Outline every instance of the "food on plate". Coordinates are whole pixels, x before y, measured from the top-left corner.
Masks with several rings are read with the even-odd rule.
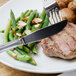
[[[67,7],[69,2],[74,1],[72,0],[56,0],[60,8],[60,9],[65,8]]]
[[[76,22],[76,16],[75,12],[68,8],[63,8],[61,11],[60,9],[62,18],[64,21],[65,19],[69,21],[70,22]]]
[[[68,8],[70,8],[72,10],[76,11],[76,0],[74,0],[68,4]]]
[[[54,57],[58,57],[64,59],[69,59],[76,58],[76,24],[70,23],[67,24],[67,25],[62,31],[55,35],[48,38],[42,40],[41,43],[43,50],[44,53],[48,56]]]
[[[41,14],[36,10],[26,10],[26,11],[21,13],[21,14],[22,15],[17,18],[15,18],[15,16],[12,10],[11,9],[10,16],[10,20],[9,20],[5,30],[1,30],[0,33],[4,33],[4,41],[5,43],[8,42],[15,40],[24,36],[28,35],[37,30],[41,28],[43,28],[47,26],[48,26],[49,22],[49,19],[47,15],[46,14],[45,10],[43,9],[42,13]],[[41,43],[43,50],[44,53],[48,56],[55,57],[59,57],[65,59],[71,59],[76,57],[76,25],[72,23],[68,23],[67,25],[62,31],[55,35],[48,38],[42,40]],[[37,54],[37,43],[35,42],[31,43],[29,43],[29,44],[17,47],[13,49],[7,50],[7,53],[12,57],[17,60],[27,62],[31,64],[36,65],[36,61],[33,59],[31,55],[33,54]],[[59,6],[61,9],[61,13],[63,20],[65,19],[69,21],[70,22],[76,22],[76,13],[75,15],[76,6],[75,1],[71,0],[57,0],[57,2]]]
[[[1,33],[5,32],[4,33],[4,41],[5,43],[8,42],[15,40],[22,37],[30,34],[34,31],[44,27],[48,26],[49,22],[49,19],[46,15],[46,13],[44,9],[43,10],[40,16],[39,17],[39,12],[38,14],[37,10],[26,10],[26,11],[21,13],[21,16],[16,19],[14,14],[12,10],[11,9],[10,15],[10,19],[6,27],[5,31],[1,30]],[[17,60],[27,62],[31,64],[36,65],[36,61],[33,59],[31,55],[33,54],[37,54],[37,43],[32,43],[22,46],[17,47],[13,49],[8,50],[7,53],[12,57]],[[31,23],[34,21],[35,21],[35,24]],[[15,50],[17,51],[14,51]]]

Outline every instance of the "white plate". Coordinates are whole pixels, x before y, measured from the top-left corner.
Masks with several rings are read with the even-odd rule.
[[[0,56],[0,61],[5,64],[11,67],[21,70],[30,72],[39,73],[58,73],[62,72],[76,69],[76,60],[68,61],[60,59],[52,58],[50,58],[44,55],[42,51],[42,48],[40,46],[39,44],[38,54],[32,57],[36,60],[37,64],[37,66],[30,65],[30,64],[18,61],[9,56],[6,52],[1,53]],[[10,9],[12,9],[16,16],[19,16],[22,11],[26,11],[26,9],[39,9],[37,10],[41,12],[42,11],[42,7],[43,3],[42,5],[42,0],[13,0],[7,3],[1,7],[0,8],[0,29],[4,29],[8,21],[8,19],[10,15],[9,12],[10,14]],[[2,45],[3,41],[3,36],[4,35],[0,34],[0,42]]]

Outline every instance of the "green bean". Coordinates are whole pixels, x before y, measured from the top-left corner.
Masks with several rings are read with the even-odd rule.
[[[25,30],[22,35],[22,36],[26,36]]]
[[[40,27],[41,24],[40,23],[39,27],[35,27],[35,25],[32,26],[32,28],[31,32],[33,32],[41,28]]]
[[[35,60],[33,58],[29,60],[28,63],[35,65],[37,65]]]
[[[16,30],[17,28],[15,17],[13,11],[11,9],[10,16],[12,23],[13,30]]]
[[[10,50],[8,50],[7,53],[11,56],[17,60],[22,61],[30,61],[28,62],[34,65],[36,65],[36,63],[34,59],[31,59],[33,58],[28,55],[27,54],[25,55],[16,54],[14,51]],[[9,37],[7,36],[9,36],[9,32],[11,28],[11,20],[10,20],[5,31],[4,37],[4,41],[5,43],[9,41]],[[25,54],[23,51],[23,53],[21,52],[23,54]]]
[[[11,28],[11,21],[10,19],[6,27],[4,34],[4,41],[5,43],[9,41],[9,37],[8,39],[9,35],[9,32]]]
[[[42,13],[40,17],[42,20],[43,21],[44,21],[46,14],[45,10],[43,9]],[[42,23],[44,22],[40,23],[40,29],[42,27]]]
[[[32,49],[32,53],[37,54],[37,48],[35,44]]]
[[[26,30],[30,30],[31,28],[31,24],[32,20],[34,17],[37,10],[36,10],[31,13],[27,22]]]
[[[24,50],[26,53],[30,53],[30,49],[28,47],[24,46],[23,45]]]
[[[49,19],[47,15],[46,15],[45,19],[43,23],[42,28],[46,27],[46,25],[47,27],[49,23]]]
[[[42,26],[42,25],[44,21],[46,14],[45,10],[43,9],[42,13],[40,17],[42,20],[42,24],[41,22],[38,28],[35,28],[35,25],[32,26],[32,32],[33,32],[43,27]]]
[[[26,13],[30,10],[26,10],[24,13],[22,11],[20,18],[19,16],[16,20],[17,23],[20,19],[21,20],[25,17]]]
[[[0,33],[4,33],[4,30],[0,30]]]
[[[20,19],[20,18],[19,16],[16,20],[16,24]]]
[[[8,50],[7,53],[15,59],[21,61],[27,61],[31,59],[31,58],[32,57],[28,56],[17,54],[13,51],[12,50]],[[13,57],[13,55],[14,55],[14,56]]]
[[[20,29],[15,32],[19,33],[22,33],[23,31],[23,29]]]
[[[26,51],[24,51],[18,47],[14,49],[19,52],[19,53],[23,55],[28,55],[24,52]]]
[[[25,16],[25,13],[22,12],[20,18],[21,21]]]
[[[42,13],[40,17],[43,21],[44,20],[46,15],[46,13],[44,9],[43,9]]]
[[[18,39],[18,36],[16,34],[14,37],[14,40]]]
[[[29,11],[25,14],[25,17],[29,16],[33,10],[31,10]],[[25,33],[25,29],[22,35],[25,36],[26,34]],[[25,26],[25,28],[26,28],[26,27]]]
[[[35,65],[36,65],[36,63],[34,59],[26,53],[21,49],[17,48],[15,48],[21,55],[22,53],[21,57],[23,55],[30,58],[29,60],[28,58],[28,63]],[[18,59],[19,59],[19,58],[18,57]],[[23,58],[23,60],[24,60],[24,59]],[[21,61],[21,60],[20,59],[20,61]]]
[[[26,15],[27,14],[29,10],[27,10],[23,13]]]
[[[32,43],[27,44],[27,45],[30,49],[36,44],[34,42]]]
[[[23,46],[18,46],[18,48],[23,49]]]
[[[25,14],[25,17],[29,16],[33,10],[31,10],[29,11]]]
[[[12,41],[14,40],[14,33],[12,29],[9,34],[9,40]]]
[[[37,12],[36,11],[35,18],[39,17],[39,13]]]

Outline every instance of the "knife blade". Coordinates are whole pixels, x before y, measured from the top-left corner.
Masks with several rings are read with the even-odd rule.
[[[38,30],[34,32],[29,35],[25,36],[24,37],[11,42],[9,42],[0,46],[0,52],[4,52],[3,51],[11,49],[17,47],[21,45],[25,45],[29,43],[36,42],[40,40],[53,35],[56,34],[62,30],[67,24],[67,20],[65,20],[63,21],[50,26],[48,26],[44,28]]]

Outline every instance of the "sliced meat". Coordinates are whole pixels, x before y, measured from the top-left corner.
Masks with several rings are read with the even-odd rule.
[[[70,23],[68,23],[70,27],[71,26],[75,31],[76,33],[76,24]]]
[[[60,38],[64,40],[66,43],[67,44],[69,44],[67,45],[71,48],[71,52],[72,51],[76,50],[76,40],[71,36],[67,34],[65,30],[63,31],[58,34]]]
[[[72,25],[71,23],[69,24],[68,22],[68,24],[63,31],[62,31],[55,35],[48,38],[44,39],[41,41],[41,45],[43,49],[43,51],[47,56],[56,57],[62,58],[65,59],[69,59],[76,58],[76,34],[75,36],[76,32],[76,27],[75,29],[76,25]]]
[[[76,31],[73,29],[76,29],[72,27],[73,25],[72,26],[69,22],[67,26],[65,27],[67,28],[64,28],[68,34],[74,38],[76,41]],[[76,26],[75,24],[74,27]]]
[[[48,56],[57,57],[65,58],[64,57],[64,56],[62,52],[58,47],[50,38],[45,38],[47,39],[43,39],[41,42],[41,44],[43,48],[44,49],[46,49],[42,51]]]
[[[69,46],[65,43],[66,42],[57,35],[55,35],[51,37],[56,43],[59,47],[59,49],[61,49],[64,55],[68,55],[71,51],[69,50],[71,50]]]

